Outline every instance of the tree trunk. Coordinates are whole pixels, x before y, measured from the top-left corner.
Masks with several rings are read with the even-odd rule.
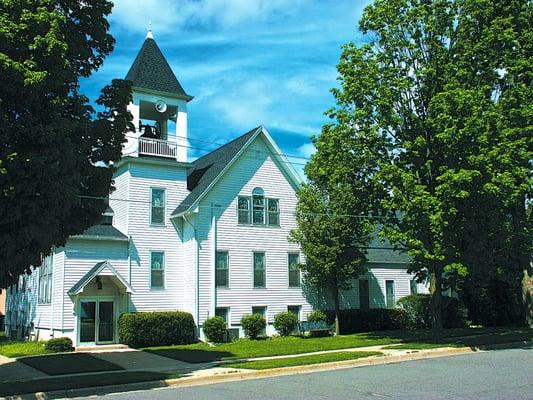
[[[431,291],[432,299],[431,297],[432,319],[432,329],[433,339],[436,343],[442,341],[442,331],[443,327],[442,318],[442,272],[440,268],[434,268],[433,271],[434,271],[431,275]]]
[[[340,310],[339,301],[339,291],[338,287],[335,286],[334,290],[333,291],[334,301],[335,321],[335,335],[338,336],[340,332],[339,321],[339,314]]]

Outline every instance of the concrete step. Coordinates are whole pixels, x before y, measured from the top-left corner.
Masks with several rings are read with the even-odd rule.
[[[106,345],[84,346],[79,346],[75,348],[76,353],[77,352],[96,352],[103,351],[130,350],[130,349],[127,345],[121,344],[108,344]]]

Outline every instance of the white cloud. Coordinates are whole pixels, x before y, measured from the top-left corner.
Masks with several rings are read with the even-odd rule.
[[[134,31],[146,31],[149,19],[151,19],[154,32],[166,32],[175,31],[185,27],[197,25],[204,26],[210,26],[214,28],[231,28],[244,23],[249,24],[258,23],[266,20],[273,15],[281,15],[295,12],[295,9],[305,0],[203,0],[195,1],[143,0],[142,7],[132,6],[132,2],[127,0],[115,0],[112,18],[121,25],[123,29]]]
[[[313,154],[317,151],[316,150],[315,146],[311,143],[306,143],[301,146],[297,148],[297,153],[303,157],[310,158],[312,154]]]

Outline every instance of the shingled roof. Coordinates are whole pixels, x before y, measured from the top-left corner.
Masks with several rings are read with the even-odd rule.
[[[131,81],[133,87],[161,92],[165,92],[172,95],[184,98],[188,101],[194,98],[186,93],[176,77],[167,61],[153,38],[147,37],[133,64],[127,74],[125,79]]]
[[[260,133],[263,130],[262,126],[255,128],[212,152],[198,159],[192,163],[193,167],[189,172],[187,179],[187,187],[190,193],[174,211],[172,215],[181,215],[191,208],[200,197],[209,187],[214,180],[221,174],[224,169],[233,159],[237,154],[255,135]]]

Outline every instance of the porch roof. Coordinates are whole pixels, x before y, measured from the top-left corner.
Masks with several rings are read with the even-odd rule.
[[[109,261],[103,261],[98,263],[85,274],[68,292],[69,295],[78,295],[84,290],[85,286],[89,284],[95,277],[102,274],[102,272],[106,272],[105,275],[112,276],[122,284],[125,289],[127,293],[134,293],[133,289],[129,284],[111,264]]]

